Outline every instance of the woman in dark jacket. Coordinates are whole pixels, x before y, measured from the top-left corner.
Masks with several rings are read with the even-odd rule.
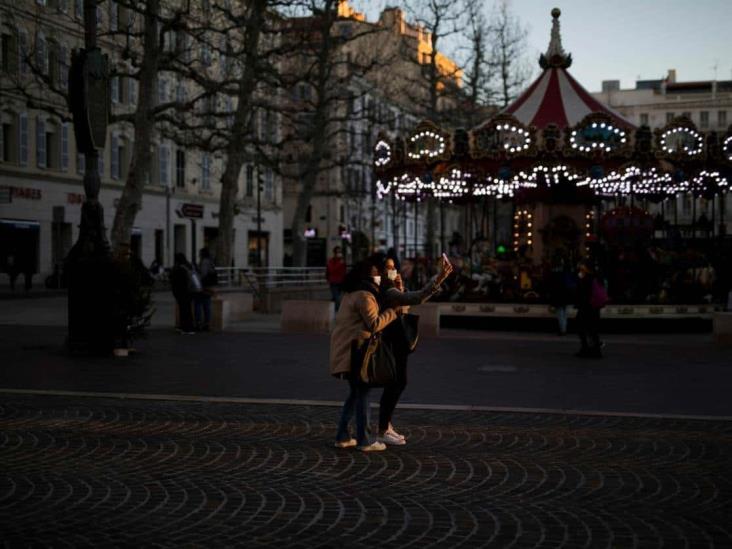
[[[172,291],[177,303],[179,311],[179,329],[181,333],[189,335],[194,334],[192,313],[191,309],[192,299],[191,285],[192,267],[185,257],[182,253],[176,253],[174,257],[174,264],[170,274],[170,282]]]
[[[401,322],[397,321],[387,326],[384,332],[383,341],[391,345],[397,368],[397,378],[395,382],[385,387],[380,401],[379,422],[379,441],[392,445],[402,445],[406,443],[405,437],[396,431],[391,422],[394,411],[401,395],[407,385],[407,362],[409,351],[407,347]],[[382,270],[380,303],[382,310],[388,308],[395,309],[398,316],[407,313],[409,306],[423,304],[439,291],[441,283],[447,278],[452,271],[450,263],[441,260],[441,271],[429,281],[425,287],[418,291],[408,292],[404,291],[404,286],[396,267],[395,257],[387,257],[383,264]]]

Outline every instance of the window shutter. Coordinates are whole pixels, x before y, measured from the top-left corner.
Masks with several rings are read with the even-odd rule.
[[[114,31],[118,31],[118,19],[117,2],[113,1],[109,1],[110,21],[110,30]]]
[[[61,168],[64,172],[68,171],[69,161],[69,123],[63,123],[61,127]]]
[[[169,182],[169,160],[168,156],[169,150],[165,145],[159,145],[159,173],[160,185],[167,187]]]
[[[135,105],[137,101],[137,81],[133,78],[129,77],[128,80],[128,90],[129,102],[131,105]]]
[[[45,122],[39,115],[36,119],[36,152],[37,166],[40,168],[46,168],[46,145]]]
[[[48,72],[47,59],[47,43],[45,37],[41,34],[37,35],[36,52],[36,65],[41,72],[41,73],[45,74]]]
[[[67,47],[61,44],[59,51],[58,68],[58,72],[60,84],[62,90],[68,90],[68,74],[70,65],[69,58],[69,52]]]
[[[119,85],[120,83],[118,75],[110,79],[111,93],[111,99],[112,103],[119,103],[119,94],[120,90]]]
[[[19,62],[20,70],[21,74],[27,74],[29,70],[27,59],[28,51],[28,36],[26,30],[21,30],[19,34],[19,46],[18,50],[19,54]]]
[[[112,179],[118,180],[120,175],[119,170],[119,139],[114,133],[111,137],[111,167],[110,165]]]

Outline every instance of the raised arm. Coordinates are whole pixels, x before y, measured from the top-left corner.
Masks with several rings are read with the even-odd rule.
[[[374,333],[380,332],[390,323],[397,318],[396,311],[392,308],[387,308],[379,315],[379,306],[374,296],[370,293],[366,293],[366,298],[358,301],[359,312],[369,332]]]
[[[404,292],[394,287],[389,288],[386,292],[385,299],[385,305],[389,307],[395,307],[419,305],[429,300],[435,294],[439,291],[440,285],[437,281],[436,275],[421,290]]]

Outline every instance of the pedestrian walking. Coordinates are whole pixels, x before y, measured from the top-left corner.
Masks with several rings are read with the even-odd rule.
[[[201,290],[200,282],[197,275],[194,271],[192,266],[186,259],[182,253],[176,253],[174,257],[174,265],[171,271],[170,278],[171,288],[177,304],[179,312],[179,332],[190,336],[195,333],[194,331],[191,307],[192,305],[192,297],[194,293]]]
[[[369,398],[370,387],[362,381],[353,363],[354,355],[373,334],[380,332],[396,319],[396,311],[389,307],[380,312],[378,299],[380,290],[381,277],[378,269],[371,261],[358,262],[345,277],[343,287],[345,294],[338,312],[330,341],[330,373],[335,377],[348,381],[349,393],[343,405],[337,431],[335,446],[339,448],[355,448],[367,452],[384,450],[386,446],[383,442],[372,441],[368,432],[369,420]],[[349,424],[355,413],[357,439],[352,438],[349,429]]]
[[[326,268],[326,278],[330,287],[332,299],[335,304],[335,311],[339,310],[341,299],[342,287],[346,275],[347,267],[342,255],[342,251],[340,246],[333,247],[333,256],[328,260]]]
[[[9,278],[9,282],[11,291],[14,292],[15,290],[16,279],[17,279],[19,273],[18,268],[14,254],[9,254],[6,259],[6,263],[5,268]]]
[[[599,332],[600,312],[608,300],[604,284],[598,274],[594,272],[590,264],[582,261],[579,266],[576,304],[577,312],[576,318],[578,334],[580,339],[581,347],[576,356],[587,358],[601,358],[602,356]]]
[[[215,293],[215,287],[218,282],[218,278],[215,267],[208,248],[204,247],[199,252],[199,260],[197,272],[201,282],[201,290],[195,293],[193,297],[194,301],[195,319],[195,329],[199,331],[207,331],[210,329],[211,317],[211,305],[212,297]]]
[[[392,423],[393,414],[400,398],[407,384],[407,363],[409,354],[414,350],[410,347],[411,339],[416,337],[417,333],[410,333],[413,329],[406,320],[410,306],[424,303],[440,291],[441,284],[452,273],[452,266],[444,257],[440,261],[440,271],[421,290],[407,292],[397,268],[396,257],[387,257],[382,264],[382,272],[380,296],[380,305],[383,310],[394,309],[397,313],[397,321],[391,323],[385,328],[381,343],[390,345],[396,364],[396,380],[384,388],[380,402],[379,415],[379,430],[378,441],[391,445],[406,445],[406,437],[396,431]]]
[[[549,287],[549,303],[554,309],[558,324],[558,334],[563,337],[567,332],[568,316],[568,307],[572,304],[577,285],[576,278],[568,266],[564,258],[558,257],[555,261],[555,263],[550,274]]]

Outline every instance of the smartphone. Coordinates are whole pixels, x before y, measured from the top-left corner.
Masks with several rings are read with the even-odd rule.
[[[446,266],[451,264],[447,255],[443,251],[442,256],[442,258],[444,263]]]

